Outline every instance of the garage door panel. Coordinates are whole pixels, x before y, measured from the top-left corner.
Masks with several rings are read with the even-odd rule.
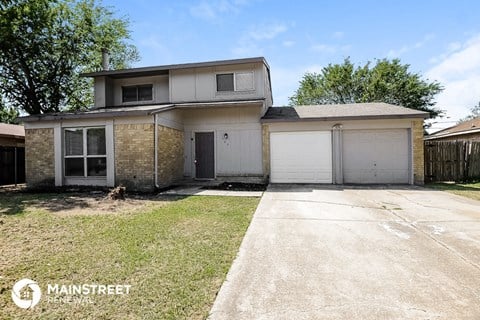
[[[271,181],[274,183],[332,183],[332,160],[331,133],[323,131],[311,131],[307,132],[279,132],[270,134],[271,162]]]
[[[343,136],[343,161],[344,183],[396,183],[398,184],[409,183],[410,169],[409,135],[407,129],[389,129],[387,130],[354,130],[344,131]]]

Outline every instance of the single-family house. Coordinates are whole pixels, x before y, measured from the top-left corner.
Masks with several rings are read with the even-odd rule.
[[[458,124],[441,130],[433,133],[425,137],[425,140],[434,141],[480,141],[480,117],[475,118]]]
[[[327,106],[273,107],[269,65],[263,57],[93,72],[83,75],[94,79],[95,107],[85,112],[45,114],[25,117],[27,183],[32,187],[46,185],[50,186],[81,185],[112,186],[122,184],[130,189],[146,191],[170,185],[182,179],[212,179],[234,181],[261,181],[307,183],[423,183],[423,121],[427,113],[381,103]]]

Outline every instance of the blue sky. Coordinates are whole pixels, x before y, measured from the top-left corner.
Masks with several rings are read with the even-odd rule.
[[[468,109],[480,101],[480,1],[315,1],[222,0],[162,1],[122,1],[104,0],[104,4],[115,8],[118,15],[126,15],[131,19],[132,40],[140,51],[141,59],[135,66],[143,66],[260,56],[265,56],[271,67],[274,105],[285,105],[298,86],[298,82],[306,71],[317,72],[326,64],[342,62],[345,57],[350,57],[353,62],[361,63],[378,58],[400,58],[402,62],[411,64],[411,70],[423,74],[425,78],[440,81],[446,89],[438,98],[438,107],[447,111],[448,118],[443,119],[434,127],[444,127],[468,113]]]

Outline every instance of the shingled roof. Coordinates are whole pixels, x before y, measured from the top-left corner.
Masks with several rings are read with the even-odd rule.
[[[312,105],[288,107],[272,107],[268,109],[261,122],[282,122],[305,121],[332,120],[350,120],[387,119],[410,118],[428,118],[429,114],[426,112],[385,103],[376,103],[335,104],[321,105]]]
[[[454,136],[459,136],[467,134],[480,133],[480,116],[471,120],[463,122],[451,127],[446,128],[429,135],[424,139],[430,140],[449,137]]]

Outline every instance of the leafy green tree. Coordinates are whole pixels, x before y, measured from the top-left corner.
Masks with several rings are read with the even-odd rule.
[[[138,50],[128,42],[130,34],[128,27],[129,21],[125,18],[116,18],[111,10],[101,5],[95,0],[2,0],[0,4],[0,63],[0,95],[17,110],[22,110],[29,114],[38,114],[50,112],[56,112],[67,109],[74,110],[85,109],[93,103],[93,96],[91,80],[78,76],[83,72],[99,70],[101,66],[101,52],[103,48],[110,52],[110,65],[114,68],[123,68],[138,60]]]
[[[340,104],[370,102],[383,102],[429,112],[432,118],[441,115],[442,111],[435,108],[434,97],[444,89],[437,81],[430,82],[422,79],[421,74],[409,72],[409,64],[401,64],[399,59],[390,60],[384,59],[375,61],[374,66],[369,62],[362,66],[355,66],[348,57],[342,64],[330,64],[322,69],[320,73],[306,73],[303,77],[298,88],[293,96],[289,98],[290,105],[335,104]]]
[[[471,112],[468,116],[460,120],[459,119],[459,123],[467,121],[480,117],[480,102],[477,102],[479,103],[471,108],[470,107],[470,112]]]
[[[16,124],[18,123],[17,119],[19,115],[19,112],[15,109],[11,107],[6,106],[0,96],[0,123]]]

